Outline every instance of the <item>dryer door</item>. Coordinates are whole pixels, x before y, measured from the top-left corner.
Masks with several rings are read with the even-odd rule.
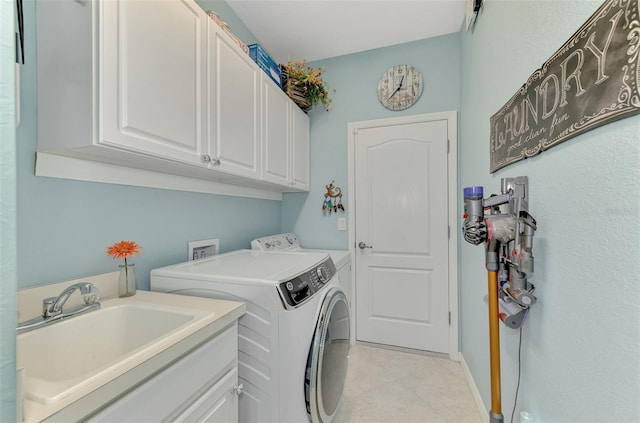
[[[350,331],[349,310],[347,300],[343,291],[335,287],[331,287],[323,300],[307,362],[306,382],[306,392],[307,410],[313,423],[328,423],[332,421],[342,395],[346,377],[350,342]]]

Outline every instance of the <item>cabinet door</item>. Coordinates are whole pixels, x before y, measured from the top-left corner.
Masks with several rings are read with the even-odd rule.
[[[92,423],[110,423],[114,422],[125,423],[149,423],[173,421],[175,415],[184,416],[185,421],[190,421],[188,417],[207,414],[227,413],[231,416],[237,416],[238,400],[232,389],[237,383],[238,332],[237,323],[158,373],[85,421]],[[225,390],[234,395],[226,398]],[[237,418],[221,421],[237,422]],[[201,414],[199,405],[204,404],[204,409]],[[222,410],[213,413],[217,408]],[[235,403],[235,411],[231,410]]]
[[[211,155],[216,169],[227,173],[256,179],[260,178],[259,169],[259,95],[260,70],[255,64],[212,20],[208,26],[209,109],[208,116],[208,141]]]
[[[162,1],[139,1],[111,0],[96,2],[100,10],[98,26],[101,30],[98,89],[100,124],[98,142],[102,144],[190,163],[200,163],[204,133],[202,94],[204,90],[204,40],[208,18],[201,8],[190,0]]]
[[[238,373],[236,367],[227,373],[223,378],[210,388],[196,401],[186,410],[173,421],[176,423],[229,423],[238,422]]]
[[[301,110],[296,105],[291,105],[292,127],[292,172],[291,170],[292,187],[304,190],[309,190],[309,150],[310,128],[309,117]]]
[[[266,181],[286,186],[290,185],[290,141],[290,116],[289,108],[291,103],[287,95],[267,77],[263,77],[263,128],[262,151],[263,160],[262,179]]]

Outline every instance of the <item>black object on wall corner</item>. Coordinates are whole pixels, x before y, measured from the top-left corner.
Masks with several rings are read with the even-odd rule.
[[[16,34],[16,63],[25,63],[24,56],[24,26],[23,9],[23,5],[22,0],[16,0],[17,6],[17,11],[18,31]]]

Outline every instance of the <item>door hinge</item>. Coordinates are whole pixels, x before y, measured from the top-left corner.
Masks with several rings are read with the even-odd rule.
[[[451,312],[449,312],[448,315],[449,325],[451,325]]]
[[[451,236],[449,235],[451,235],[450,224],[448,227],[448,238],[449,240]]]
[[[448,138],[447,143],[447,155],[450,151],[450,141]]]

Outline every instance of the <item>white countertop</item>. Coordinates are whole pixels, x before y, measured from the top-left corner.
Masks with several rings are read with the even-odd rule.
[[[173,310],[188,309],[196,315],[194,319],[180,328],[150,344],[140,348],[121,362],[96,376],[80,389],[57,401],[47,404],[25,399],[24,404],[25,422],[38,422],[42,421],[59,422],[78,421],[116,399],[124,393],[186,354],[207,340],[213,337],[232,324],[246,312],[244,303],[206,298],[186,296],[144,291],[138,291],[135,296],[124,298],[110,298],[101,300],[102,309],[127,304],[162,306]]]

